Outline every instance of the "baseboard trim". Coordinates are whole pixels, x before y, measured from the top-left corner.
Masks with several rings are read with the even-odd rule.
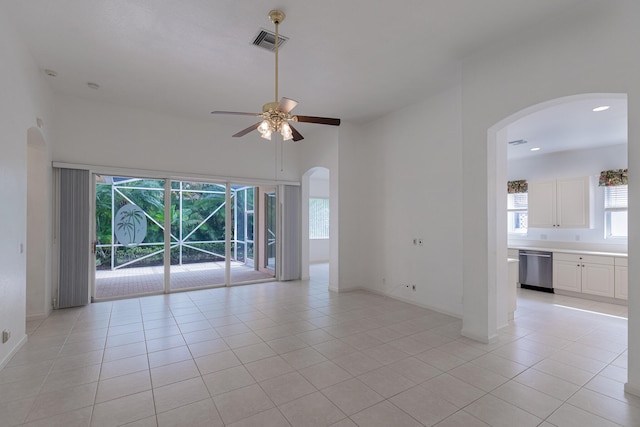
[[[461,315],[444,310],[431,306],[424,304],[419,303],[413,300],[406,299],[395,295],[389,294],[381,290],[373,289],[365,287],[359,286],[361,287],[354,287],[342,290],[340,292],[356,291],[360,290],[370,292],[381,296],[386,297],[403,302],[422,308],[430,310],[438,313],[447,315],[458,319],[462,319]]]
[[[568,296],[600,302],[603,302],[617,305],[628,306],[628,301],[626,300],[608,297],[593,295],[580,292],[576,292],[563,290],[555,288],[554,293],[559,295]]]
[[[624,391],[635,396],[639,396],[640,398],[640,387],[638,387],[634,386],[627,382],[627,383],[624,384]]]
[[[49,315],[45,313],[42,313],[38,314],[27,315],[25,320],[30,321],[43,320],[47,318]]]
[[[444,310],[425,304],[420,303],[413,300],[408,299],[394,295],[385,294],[387,297],[413,305],[426,309],[442,314],[444,314],[458,319],[462,319],[461,315]]]
[[[26,333],[22,338],[16,345],[0,363],[0,370],[4,368],[15,354],[22,348],[27,341],[28,337]]]
[[[494,334],[490,336],[479,335],[475,333],[467,331],[463,329],[461,332],[461,335],[467,338],[486,344],[493,344],[497,342],[499,338],[497,334]]]

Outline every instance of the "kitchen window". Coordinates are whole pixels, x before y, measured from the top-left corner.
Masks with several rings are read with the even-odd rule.
[[[606,186],[604,196],[605,230],[605,238],[622,238],[626,239],[628,235],[628,185]]]
[[[509,193],[508,195],[508,233],[519,234],[523,235],[527,234],[528,224],[528,193]]]

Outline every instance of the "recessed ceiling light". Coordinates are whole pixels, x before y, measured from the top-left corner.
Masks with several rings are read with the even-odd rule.
[[[609,106],[603,105],[605,106],[600,106],[593,109],[592,111],[594,112],[598,112],[607,110],[611,107]]]
[[[88,82],[87,85],[90,88],[96,90],[100,88],[99,84],[92,82]]]
[[[535,148],[531,148],[530,151],[538,151],[542,149],[539,147],[533,147]]]

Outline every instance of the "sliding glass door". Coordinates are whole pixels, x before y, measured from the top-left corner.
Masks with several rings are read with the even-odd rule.
[[[225,286],[226,263],[225,248],[226,201],[226,184],[179,181],[171,181],[171,253],[170,290],[175,290],[219,286]]]
[[[241,185],[231,185],[231,207],[233,224],[232,228],[231,243],[230,284],[251,282],[263,280],[272,280],[275,276],[275,270],[260,269],[261,261],[264,257],[259,234],[261,219],[264,215],[260,214],[263,208],[258,199],[261,189],[260,187]]]
[[[263,202],[263,206],[261,212],[264,223],[262,229],[262,233],[263,239],[262,244],[264,252],[261,268],[265,271],[272,271],[275,275],[276,266],[277,234],[277,201],[275,188],[262,188]]]
[[[95,298],[101,299],[211,287],[275,279],[277,237],[277,188],[223,183],[96,175],[95,200]]]
[[[164,292],[164,226],[165,206],[164,202],[165,180],[97,175],[95,190],[95,240],[94,244],[95,262],[95,286],[94,297],[98,299]]]

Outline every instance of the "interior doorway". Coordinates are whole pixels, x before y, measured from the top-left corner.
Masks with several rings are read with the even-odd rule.
[[[331,226],[332,222],[332,216],[336,217],[337,211],[336,206],[332,202],[330,169],[322,167],[315,167],[305,173],[302,182],[302,235],[303,242],[302,246],[303,256],[302,275],[303,279],[319,280],[327,280],[334,265],[332,265],[332,245],[337,242],[335,233]],[[314,274],[322,276],[314,278]],[[313,268],[318,265],[323,268]]]
[[[504,300],[499,293],[506,291],[507,275],[507,265],[504,261],[507,257],[507,250],[510,237],[508,233],[507,201],[505,188],[508,177],[507,147],[509,141],[522,139],[513,133],[516,124],[522,124],[522,120],[529,116],[552,110],[564,104],[571,103],[579,103],[585,100],[592,100],[595,108],[599,104],[598,100],[609,99],[625,100],[625,107],[623,124],[625,136],[627,123],[626,114],[626,94],[581,94],[551,100],[526,108],[507,117],[493,126],[488,131],[487,167],[488,189],[488,214],[489,256],[488,271],[489,283],[496,283],[496,297],[497,301]],[[542,231],[541,240],[547,239],[551,234]],[[562,230],[551,230],[558,233],[559,237]],[[571,242],[571,247],[575,247],[576,242]],[[593,171],[594,176],[601,170]],[[575,237],[575,233],[571,233],[571,237]],[[549,240],[550,244],[558,244]],[[497,310],[502,310],[498,305]]]

